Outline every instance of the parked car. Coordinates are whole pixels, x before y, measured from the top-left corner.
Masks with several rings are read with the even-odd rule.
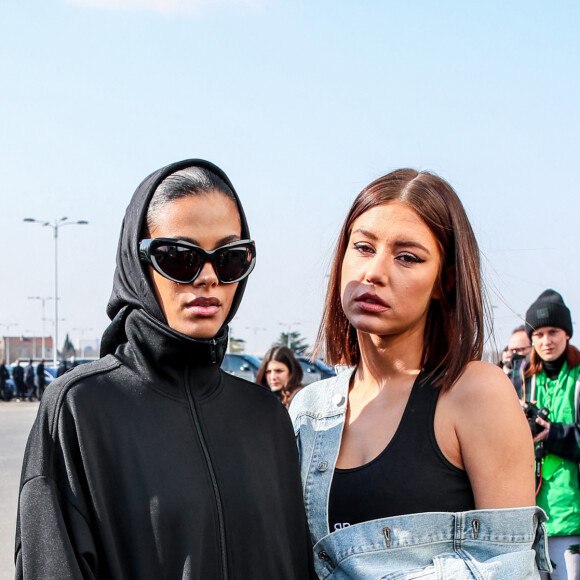
[[[318,359],[311,359],[305,356],[297,356],[298,359],[303,367],[306,377],[306,373],[305,364],[314,370],[308,371],[310,376],[313,377],[315,372],[320,376],[314,380],[319,380],[329,378],[336,375],[334,370],[329,366],[325,364],[322,360]],[[304,382],[305,385],[315,381],[310,381],[308,382]]]
[[[221,367],[223,370],[235,376],[243,378],[252,382],[255,382],[260,365],[260,359],[253,356],[241,353],[227,353],[224,357]]]
[[[15,385],[13,380],[10,376],[5,383],[5,392],[0,394],[0,399],[7,401],[10,401],[16,394],[16,390]],[[10,374],[10,369],[9,372]]]
[[[303,356],[299,356],[298,359],[303,371],[303,375],[302,384],[305,386],[317,381],[321,380],[322,377],[321,374],[316,367],[308,358]]]
[[[66,359],[67,367],[67,371],[74,367],[87,363],[95,361],[100,359],[97,357],[85,357],[87,358],[82,358]],[[48,365],[44,368],[55,378],[57,377],[58,373],[59,366]]]

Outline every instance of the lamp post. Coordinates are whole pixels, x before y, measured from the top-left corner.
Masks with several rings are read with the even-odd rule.
[[[2,326],[6,328],[7,337],[6,335],[5,354],[6,364],[9,365],[10,363],[10,338],[9,336],[10,332],[10,328],[13,327],[18,326],[18,323],[6,323],[1,325]]]
[[[254,334],[253,343],[253,351],[255,355],[257,351],[256,339],[258,331],[265,331],[268,329],[261,327],[254,327],[246,326],[245,329],[249,330],[253,330],[253,336]]]
[[[31,300],[40,300],[42,305],[42,359],[46,359],[45,342],[45,306],[46,302],[53,299],[53,297],[29,296],[28,299]]]
[[[283,326],[287,328],[286,339],[286,345],[289,349],[290,347],[290,338],[291,330],[292,326],[295,326],[300,325],[300,322],[285,323],[279,322],[279,325]]]
[[[32,343],[32,354],[29,358],[35,359],[36,357],[36,342],[33,330],[28,329],[27,328],[21,338],[22,342],[27,340],[26,335],[29,334],[33,342]]]
[[[47,226],[52,228],[54,233],[54,285],[54,314],[55,334],[54,338],[55,342],[53,346],[53,363],[56,368],[57,364],[58,340],[58,261],[58,229],[67,225],[85,225],[89,222],[85,220],[70,220],[66,217],[61,218],[55,218],[53,223],[43,220],[38,220],[34,218],[24,218],[24,222],[35,223],[39,223],[43,226]]]

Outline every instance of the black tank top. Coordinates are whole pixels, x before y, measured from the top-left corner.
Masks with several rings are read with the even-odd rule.
[[[435,439],[434,426],[434,416],[440,389],[433,386],[420,375],[415,382],[397,431],[385,449],[375,459],[364,465],[350,469],[335,469],[329,499],[329,524],[331,532],[350,525],[385,517],[426,512],[452,512],[472,510],[475,506],[472,489],[466,472],[450,463],[442,453]]]

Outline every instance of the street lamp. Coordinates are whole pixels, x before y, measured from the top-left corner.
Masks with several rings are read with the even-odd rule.
[[[46,302],[53,299],[53,297],[30,296],[26,299],[33,300],[40,300],[42,305],[42,359],[46,359],[45,344],[45,306]]]
[[[28,333],[32,339],[32,355],[28,358],[36,359],[36,342],[34,334],[34,331],[30,329],[26,329],[23,334],[21,338],[22,342],[27,340],[26,336]]]
[[[295,326],[300,325],[300,322],[285,323],[279,322],[279,325],[283,326],[287,328],[286,339],[286,345],[289,349],[290,347],[290,335],[292,326]]]
[[[24,218],[24,222],[34,223],[38,223],[43,226],[47,226],[52,228],[54,232],[54,249],[55,247],[54,274],[55,285],[54,294],[54,305],[55,343],[53,346],[53,363],[56,368],[57,364],[58,340],[58,253],[58,232],[59,228],[68,225],[87,225],[89,221],[83,220],[69,220],[66,216],[58,219],[56,217],[53,223],[43,220],[38,220],[34,218]]]
[[[245,329],[249,330],[253,330],[254,339],[253,340],[253,349],[254,355],[257,351],[256,340],[257,332],[260,331],[264,331],[268,330],[266,328],[258,327],[254,327],[246,326]]]
[[[10,328],[13,327],[18,326],[18,323],[6,323],[0,325],[6,328],[6,334],[7,332],[5,347],[5,354],[6,364],[9,365],[10,363]]]

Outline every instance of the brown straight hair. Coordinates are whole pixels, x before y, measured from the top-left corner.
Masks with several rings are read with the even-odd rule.
[[[526,367],[524,374],[525,377],[530,377],[543,371],[543,361],[533,346],[529,363]],[[569,369],[575,368],[575,367],[580,365],[580,351],[568,341],[566,347],[565,354],[566,352],[566,360]]]
[[[422,367],[428,369],[432,382],[444,391],[452,387],[470,361],[481,359],[484,329],[484,301],[481,280],[479,249],[467,215],[456,193],[448,183],[430,172],[420,172],[410,169],[399,169],[372,182],[356,198],[347,216],[339,236],[331,269],[324,312],[318,334],[315,353],[324,353],[327,363],[354,366],[360,363],[360,351],[356,329],[346,317],[342,308],[340,291],[342,265],[354,221],[371,208],[394,201],[405,203],[416,212],[431,230],[438,242],[441,258],[440,270],[436,289],[441,298],[432,300],[427,316],[423,344]]]
[[[289,369],[290,377],[288,383],[282,388],[282,401],[286,406],[296,390],[302,388],[303,371],[300,363],[290,348],[283,346],[273,347],[267,352],[263,358],[256,377],[256,383],[269,388],[266,377],[267,364],[273,360],[282,363]]]

